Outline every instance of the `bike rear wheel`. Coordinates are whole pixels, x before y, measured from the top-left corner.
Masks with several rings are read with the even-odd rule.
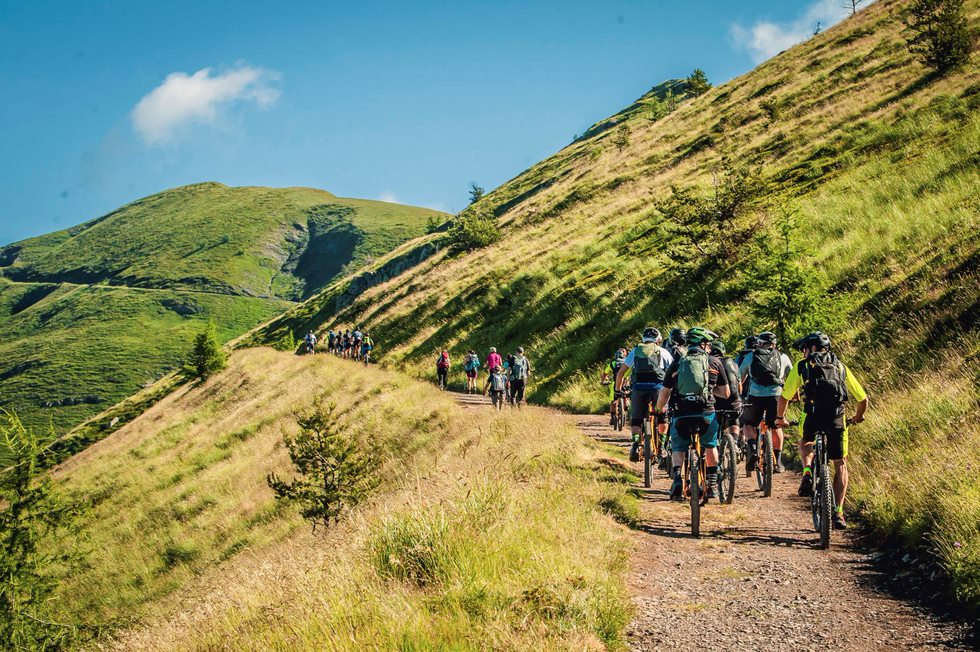
[[[689,451],[688,456],[689,487],[690,497],[691,521],[691,530],[694,537],[700,537],[700,525],[701,491],[699,476],[700,461],[693,455],[693,451]]]
[[[736,454],[736,444],[734,438],[730,433],[725,433],[721,439],[718,473],[718,479],[719,499],[721,503],[729,504],[733,502],[735,493],[737,465]]]
[[[758,458],[756,465],[756,476],[759,489],[763,492],[763,496],[767,497],[771,496],[774,459],[772,433],[768,431],[760,435]]]
[[[820,464],[818,471],[817,485],[820,491],[814,491],[815,519],[820,539],[820,549],[829,549],[831,537],[834,502],[834,494],[830,479],[830,470],[828,464]]]
[[[645,419],[643,427],[643,451],[644,473],[644,488],[650,488],[652,484],[652,476],[653,454],[649,421]]]

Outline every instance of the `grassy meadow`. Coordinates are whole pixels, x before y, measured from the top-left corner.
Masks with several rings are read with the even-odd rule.
[[[504,234],[499,243],[465,255],[444,250],[404,274],[367,290],[336,315],[330,288],[261,328],[269,342],[285,330],[360,323],[372,332],[380,362],[428,376],[437,350],[448,348],[458,360],[467,349],[526,347],[537,372],[530,387],[531,399],[586,413],[600,409],[607,393],[597,384],[601,367],[617,346],[634,342],[643,326],[710,325],[734,347],[747,333],[775,326],[751,286],[751,270],[759,264],[758,238],[775,240],[774,222],[786,212],[794,213],[799,265],[814,291],[798,328],[820,328],[831,334],[842,357],[870,389],[872,414],[867,425],[854,431],[851,506],[876,533],[904,545],[918,546],[941,561],[959,597],[980,607],[976,470],[934,474],[935,465],[974,458],[978,434],[976,419],[978,338],[980,200],[976,192],[980,169],[980,69],[976,65],[937,79],[907,52],[902,34],[905,0],[879,0],[837,25],[657,119],[639,103],[614,118],[628,129],[628,144],[620,149],[606,120],[567,147],[486,195],[472,210],[496,214]],[[721,202],[741,172],[757,175],[766,191],[724,221],[701,224],[665,212],[664,202],[679,193]],[[938,422],[910,429],[910,392],[935,405]],[[941,488],[962,508],[923,507],[922,498]],[[966,4],[974,28],[980,23],[980,1]]]
[[[61,585],[56,601],[61,619],[113,625],[118,638],[103,645],[130,650],[237,650],[245,639],[252,650],[303,650],[384,648],[427,649],[621,649],[631,607],[624,584],[628,532],[615,522],[636,513],[636,499],[629,492],[630,475],[577,432],[573,425],[535,407],[518,413],[465,410],[430,385],[396,373],[324,356],[297,356],[262,348],[235,352],[226,371],[202,386],[180,388],[119,431],[70,459],[55,471],[60,489],[89,496],[93,504],[81,523],[88,564]],[[328,530],[314,534],[295,512],[276,504],[265,478],[270,471],[291,475],[281,435],[296,429],[295,414],[317,400],[336,403],[343,427],[380,458],[383,481],[370,499]]]

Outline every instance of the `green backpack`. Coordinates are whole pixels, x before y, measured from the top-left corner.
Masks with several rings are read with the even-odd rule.
[[[688,350],[687,355],[680,359],[678,363],[676,390],[682,405],[686,408],[707,408],[710,390],[709,381],[709,355],[704,350],[695,347]]]

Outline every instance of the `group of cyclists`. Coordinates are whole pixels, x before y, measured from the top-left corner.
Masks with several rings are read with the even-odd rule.
[[[802,401],[799,452],[804,474],[798,492],[800,496],[811,496],[814,489],[813,468],[815,434],[826,435],[827,458],[834,463],[833,495],[835,502],[833,528],[847,528],[843,507],[848,481],[847,469],[848,425],[862,422],[869,403],[859,380],[833,353],[830,338],[822,332],[813,332],[793,344],[802,357],[796,364],[778,348],[776,335],[768,331],[746,337],[741,351],[732,359],[718,335],[703,327],[671,330],[665,342],[658,328],[648,327],[642,332],[642,341],[630,350],[620,348],[602,371],[601,382],[610,388],[610,424],[625,421],[624,406],[628,400],[631,435],[630,461],[640,461],[641,431],[650,418],[665,453],[662,463],[669,464],[672,478],[671,499],[683,500],[684,478],[680,471],[693,434],[697,432],[704,457],[707,499],[717,497],[719,437],[731,433],[749,475],[760,465],[759,432],[771,433],[772,473],[781,473],[787,407],[791,402]],[[847,420],[843,410],[848,401],[856,402],[855,414]]]
[[[362,331],[358,326],[352,330],[336,331],[330,329],[324,337],[328,352],[343,358],[361,361],[366,365],[370,362],[371,354],[374,348],[374,341],[366,331]],[[303,339],[303,349],[310,354],[315,354],[317,345],[322,340],[311,329]]]
[[[490,347],[485,360],[488,375],[481,392],[490,398],[495,409],[501,410],[505,402],[515,407],[519,407],[524,403],[527,382],[534,369],[526,356],[523,347],[518,347],[514,353],[507,355],[506,359],[500,355],[495,347]],[[483,365],[475,350],[469,350],[464,357],[463,365],[466,381],[466,393],[471,394],[480,392],[479,385],[479,371]],[[443,349],[438,356],[436,362],[436,374],[439,387],[444,390],[448,387],[448,379],[452,364],[449,352]]]

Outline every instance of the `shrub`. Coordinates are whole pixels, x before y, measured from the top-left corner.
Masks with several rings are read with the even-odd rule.
[[[426,222],[426,233],[430,234],[434,233],[438,231],[443,222],[442,220],[435,216],[430,216]]]
[[[298,345],[296,340],[291,330],[288,330],[270,344],[275,350],[290,352],[295,351]]]
[[[970,27],[964,12],[964,0],[914,0],[908,10],[904,18],[906,39],[909,50],[925,64],[940,74],[944,74],[963,67],[968,61],[976,38]]]
[[[324,406],[318,402],[311,410],[297,416],[300,433],[295,436],[284,435],[284,443],[298,474],[292,481],[286,482],[273,472],[267,476],[267,481],[278,499],[298,505],[302,516],[311,522],[314,532],[318,526],[326,527],[339,520],[341,514],[364,499],[378,483],[375,458],[367,454],[353,438],[342,432],[335,418],[335,405]]]
[[[622,122],[617,128],[612,142],[618,149],[621,152],[630,145],[630,129],[628,125]]]
[[[449,235],[450,247],[457,251],[469,251],[487,246],[499,240],[501,235],[495,218],[486,213],[476,212],[471,212],[464,215],[457,216],[449,228]]]
[[[696,68],[686,80],[688,93],[693,97],[699,97],[708,91],[712,86],[708,80],[706,73],[701,68]]]
[[[469,191],[470,199],[470,205],[474,204],[482,199],[485,194],[484,188],[480,186],[475,183],[471,183],[471,186]]]
[[[189,364],[185,370],[195,378],[205,380],[224,369],[227,363],[227,358],[218,341],[215,323],[211,319],[204,330],[196,337]]]

